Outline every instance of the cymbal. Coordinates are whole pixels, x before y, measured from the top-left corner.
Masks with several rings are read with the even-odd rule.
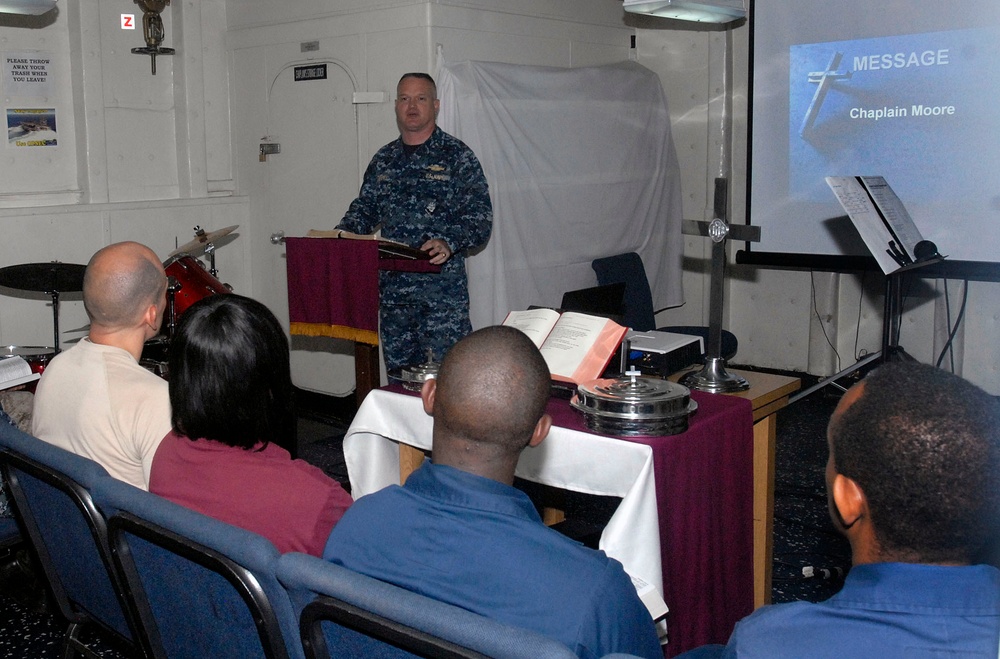
[[[54,261],[46,263],[33,263],[7,266],[0,269],[0,285],[19,290],[48,293],[79,292],[83,290],[83,281],[86,265],[63,263]]]
[[[234,225],[212,232],[205,232],[200,235],[196,235],[195,239],[179,247],[169,254],[168,258],[184,253],[195,256],[199,255],[209,243],[212,243],[236,230],[240,225]]]

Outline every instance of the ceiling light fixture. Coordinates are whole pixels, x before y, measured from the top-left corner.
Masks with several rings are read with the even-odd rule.
[[[679,20],[722,24],[731,22],[745,18],[747,14],[745,0],[624,0],[624,9],[629,12]]]
[[[46,13],[51,10],[56,6],[56,0],[0,0],[0,13],[24,15],[40,15]]]

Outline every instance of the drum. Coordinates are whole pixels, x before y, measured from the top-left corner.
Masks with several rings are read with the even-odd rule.
[[[33,346],[23,346],[9,345],[7,346],[0,346],[0,359],[16,355],[22,357],[28,364],[32,372],[40,374],[44,372],[46,366],[56,353],[55,349],[51,347]],[[34,381],[24,386],[28,391],[34,392],[38,381]]]
[[[174,279],[179,288],[174,291],[174,318],[165,320],[175,322],[183,313],[189,307],[196,302],[211,295],[232,292],[229,288],[209,273],[200,261],[185,253],[181,253],[170,258],[164,265],[166,274]],[[171,292],[168,288],[168,301]]]
[[[159,336],[145,342],[139,363],[142,367],[165,380],[169,380],[169,339]]]

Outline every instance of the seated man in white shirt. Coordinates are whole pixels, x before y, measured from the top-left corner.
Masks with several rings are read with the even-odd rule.
[[[158,333],[166,305],[167,279],[162,265],[153,251],[135,241],[111,244],[98,251],[91,259],[85,271],[83,290],[84,303],[91,324],[89,334],[76,345],[53,358],[46,368],[36,390],[31,433],[39,438],[100,463],[114,477],[147,490],[151,463],[159,443],[172,427],[167,382],[139,365],[144,343]]]

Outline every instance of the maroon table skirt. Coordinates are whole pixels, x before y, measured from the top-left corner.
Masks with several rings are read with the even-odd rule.
[[[692,398],[699,404],[686,432],[671,436],[622,438],[650,446],[653,453],[665,599],[668,606],[668,643],[664,653],[669,657],[707,643],[726,643],[737,621],[753,611],[753,456],[752,411],[749,399],[692,391]],[[589,433],[582,415],[563,400],[551,399],[548,409],[556,425]]]

